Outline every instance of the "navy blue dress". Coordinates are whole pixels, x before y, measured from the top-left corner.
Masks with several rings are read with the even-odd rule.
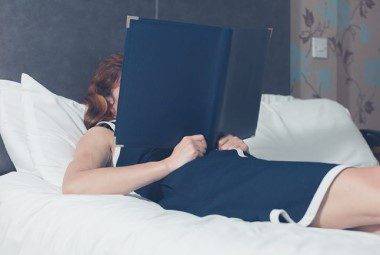
[[[243,157],[239,155],[236,150],[227,150],[225,151],[211,151],[203,157],[191,161],[160,180],[135,191],[140,195],[159,204],[166,209],[183,211],[199,216],[204,216],[215,214],[242,219],[248,221],[295,222],[305,226],[309,225],[316,214],[326,191],[337,174],[348,166],[321,163],[270,161],[259,159],[247,154]],[[148,150],[130,149],[123,152],[118,159],[123,158],[132,164],[162,160],[171,154],[171,150],[154,149]]]
[[[219,151],[215,150],[186,164],[160,180],[137,190],[135,192],[144,197],[159,204],[166,209],[183,211],[199,216],[205,216],[215,214],[242,219],[248,221],[295,222],[305,226],[311,223],[317,212],[324,196],[335,177],[348,166],[322,163],[271,161],[260,159],[248,154],[242,156],[235,150]],[[173,150],[165,149],[129,149],[125,148],[120,153],[117,165],[130,165],[161,160],[169,156]]]

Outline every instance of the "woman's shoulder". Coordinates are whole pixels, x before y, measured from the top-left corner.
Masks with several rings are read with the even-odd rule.
[[[112,157],[114,150],[114,132],[106,128],[102,127],[98,125],[96,125],[88,130],[81,138],[76,145],[75,155],[74,160],[82,160],[90,158],[96,162],[102,162],[99,166],[110,166],[112,161]]]
[[[91,128],[87,130],[87,131],[81,139],[81,141],[87,141],[87,143],[92,144],[107,144],[112,145],[114,141],[115,121],[101,121]]]

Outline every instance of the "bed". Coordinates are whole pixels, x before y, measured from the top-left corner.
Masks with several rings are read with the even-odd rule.
[[[293,224],[250,223],[214,215],[202,218],[180,212],[164,210],[154,203],[142,200],[133,196],[105,195],[94,196],[62,195],[59,189],[32,175],[24,173],[10,173],[0,178],[0,254],[18,254],[91,254],[95,255],[114,254],[167,254],[240,254],[281,254],[285,255],[306,254],[342,255],[355,254],[379,254],[380,238],[374,235],[349,231],[314,229],[306,229]]]
[[[23,73],[20,84],[10,81],[0,80],[0,131],[10,156],[18,171],[0,176],[0,254],[188,254],[275,254],[280,251],[285,254],[377,254],[380,247],[380,238],[375,235],[351,231],[305,228],[296,224],[252,223],[216,215],[200,217],[177,211],[165,210],[158,205],[142,198],[133,193],[126,195],[63,195],[61,189],[63,175],[75,149],[75,145],[85,130],[82,126],[84,107],[74,101],[54,94],[28,75]],[[302,100],[289,96],[263,95],[256,137],[245,140],[250,148],[250,152],[257,157],[275,160],[296,160],[343,163],[355,166],[369,166],[378,164],[363,137],[353,123],[347,110],[337,103],[326,99]],[[25,116],[23,125],[15,116]]]
[[[304,228],[295,224],[249,223],[238,219],[212,215],[200,218],[183,212],[167,210],[132,193],[127,195],[63,195],[60,187],[65,169],[72,156],[76,144],[85,131],[83,124],[83,105],[78,103],[85,93],[87,82],[99,60],[110,53],[121,50],[123,30],[126,14],[149,17],[157,17],[210,24],[233,24],[276,25],[278,33],[273,35],[278,47],[272,58],[289,55],[288,42],[283,35],[289,32],[288,1],[240,1],[236,8],[224,0],[219,6],[210,1],[118,1],[89,3],[85,1],[53,1],[33,3],[25,0],[3,1],[0,11],[0,24],[8,24],[0,29],[0,39],[7,47],[1,47],[0,79],[0,133],[5,146],[0,147],[0,213],[0,254],[139,254],[293,254],[378,254],[380,249],[380,238],[374,235],[351,231]],[[288,57],[283,62],[274,64],[267,75],[266,92],[262,99],[257,136],[246,140],[252,154],[260,158],[275,160],[286,160],[313,161],[361,166],[370,166],[378,164],[360,133],[353,123],[347,110],[335,102],[325,99],[301,100],[289,96]],[[82,43],[83,39],[94,42],[91,46]],[[264,18],[261,13],[271,13],[270,18]],[[236,12],[242,15],[241,19],[231,14]],[[9,65],[15,59],[19,59],[15,65]],[[15,13],[22,17],[18,23]]]

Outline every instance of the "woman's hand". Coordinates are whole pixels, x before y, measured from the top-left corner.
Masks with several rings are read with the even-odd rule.
[[[223,137],[219,139],[218,144],[218,150],[227,150],[240,149],[246,152],[248,152],[248,148],[247,144],[244,143],[244,141],[240,139],[241,138],[229,134],[229,135]]]
[[[197,158],[197,157],[201,157],[205,154],[207,146],[205,139],[203,135],[195,135],[191,136],[185,136],[175,147],[171,155],[167,158],[162,161],[167,165],[167,166],[170,171],[174,171],[185,164]]]

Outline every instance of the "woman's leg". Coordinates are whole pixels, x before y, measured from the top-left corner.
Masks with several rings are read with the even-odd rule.
[[[380,225],[373,225],[369,226],[364,226],[351,229],[353,230],[365,232],[371,233],[375,234],[380,235]]]
[[[365,168],[349,168],[342,171],[336,178],[326,194],[316,217],[310,226],[318,227],[342,229],[364,227],[362,226],[380,225],[380,167],[369,167]]]

